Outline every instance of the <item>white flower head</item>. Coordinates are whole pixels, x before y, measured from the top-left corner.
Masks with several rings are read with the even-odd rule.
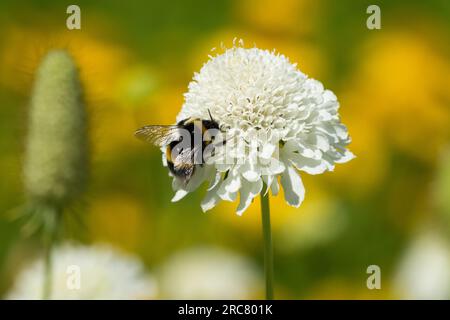
[[[143,264],[135,257],[121,252],[106,245],[98,245],[87,247],[81,246],[65,245],[54,250],[52,264],[52,287],[50,299],[66,300],[91,299],[113,300],[120,299],[150,299],[156,297],[156,288],[155,281],[145,271]],[[43,263],[42,259],[37,261],[19,275],[7,298],[17,300],[42,299],[44,278]]]
[[[185,96],[185,102],[177,117],[177,121],[191,117],[205,119],[209,119],[209,112],[219,125],[225,136],[225,144],[214,160],[200,167],[186,186],[174,179],[173,187],[176,193],[172,201],[177,201],[196,188],[205,181],[209,181],[208,193],[200,205],[204,211],[211,209],[221,200],[234,201],[239,193],[241,199],[236,213],[242,214],[258,194],[271,191],[274,196],[278,193],[280,183],[284,190],[284,195],[288,204],[298,207],[304,199],[305,190],[297,170],[312,174],[318,174],[333,170],[336,163],[346,162],[355,157],[346,148],[350,141],[346,128],[340,121],[338,113],[339,104],[333,92],[325,89],[319,81],[309,78],[304,74],[282,54],[256,48],[249,49],[235,46],[221,54],[211,58],[194,77]],[[268,188],[263,191],[263,181]]]
[[[160,278],[160,287],[163,298],[170,299],[249,299],[257,297],[261,288],[259,281],[259,273],[254,265],[244,257],[237,254],[220,248],[212,247],[199,247],[185,250],[180,252],[169,258],[162,268]]]

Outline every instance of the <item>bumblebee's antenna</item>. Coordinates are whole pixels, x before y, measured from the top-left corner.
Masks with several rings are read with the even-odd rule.
[[[210,117],[211,121],[215,121],[214,120],[212,116],[209,108],[207,109]]]

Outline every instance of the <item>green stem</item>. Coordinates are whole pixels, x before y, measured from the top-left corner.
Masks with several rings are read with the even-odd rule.
[[[43,293],[43,297],[44,301],[49,299],[51,295],[52,281],[52,254],[53,244],[51,240],[47,240],[45,244],[44,245],[44,252],[45,250],[44,257],[44,274]]]
[[[60,211],[56,208],[52,208],[47,210],[45,217],[45,222],[43,235],[44,255],[44,267],[43,298],[45,300],[51,299],[52,289],[52,264],[53,249],[56,233],[56,228],[58,223]]]
[[[270,216],[269,193],[265,195],[261,195],[261,204],[262,224],[262,228],[264,248],[264,258],[265,272],[266,294],[266,300],[273,300],[274,297],[273,292],[273,276],[274,272],[273,261],[273,251],[271,229]]]

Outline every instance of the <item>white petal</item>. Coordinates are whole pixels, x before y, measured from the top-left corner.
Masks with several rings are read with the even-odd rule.
[[[317,160],[321,159],[322,155],[322,153],[320,150],[316,149],[308,148],[309,147],[304,147],[301,151],[300,153],[303,157]]]
[[[336,125],[334,128],[338,137],[343,140],[347,139],[348,137],[348,132],[346,126],[342,125],[344,124],[338,124],[340,125]]]
[[[301,147],[298,141],[292,139],[292,140],[287,141],[281,150],[281,154],[289,154],[295,151],[299,151],[301,148]]]
[[[271,191],[273,196],[274,196],[278,195],[279,191],[279,187],[278,180],[276,179],[274,179],[271,185]]]
[[[324,100],[328,102],[329,101],[337,101],[337,97],[336,96],[333,92],[329,90],[325,90],[323,93],[323,96]]]
[[[264,197],[269,191],[274,178],[274,176],[270,175],[264,175],[266,176],[262,176],[262,178],[266,186],[266,190],[264,192]]]
[[[285,166],[283,162],[277,159],[273,158],[272,158],[267,166],[262,166],[261,169],[261,175],[277,175],[281,173],[285,170]]]
[[[263,146],[261,151],[259,155],[259,157],[260,157],[264,159],[270,159],[275,151],[276,150],[276,146],[272,144],[268,143]]]
[[[299,207],[304,199],[305,194],[305,190],[301,179],[299,175],[296,171],[294,167],[288,166],[286,171],[281,175],[281,183],[284,191],[285,199],[290,206]]]
[[[225,163],[221,163],[217,162],[215,165],[217,170],[221,172],[225,172],[229,171],[232,167],[232,164]]]
[[[191,178],[186,186],[183,185],[178,178],[174,178],[172,182],[172,188],[176,192],[174,196],[171,201],[176,202],[180,200],[185,197],[188,193],[193,191],[199,187],[210,175],[211,177],[214,167],[198,167]]]
[[[191,192],[198,188],[207,178],[208,172],[208,168],[202,167],[197,166],[194,173],[186,186],[186,189],[190,192]]]
[[[218,196],[223,200],[232,202],[236,200],[238,192],[230,192],[225,190],[219,189],[217,192]]]
[[[210,182],[210,184],[207,190],[208,191],[209,191],[216,187],[220,182],[222,177],[222,174],[220,172],[216,172],[213,179]]]
[[[254,182],[260,179],[260,172],[259,168],[249,161],[246,162],[246,163],[240,166],[238,170],[242,175],[244,178],[250,182]]]
[[[183,189],[178,189],[180,190],[177,190],[174,196],[171,201],[174,202],[176,202],[180,200],[186,196],[189,192],[187,190]]]
[[[319,110],[319,115],[318,120],[323,122],[330,121],[336,118],[335,117],[335,116],[329,113],[328,111],[324,110]]]
[[[349,161],[355,158],[355,155],[351,152],[348,150],[346,150],[344,154],[341,158],[336,160],[335,162],[338,163],[344,163]]]
[[[236,212],[238,215],[242,215],[242,214],[248,207],[251,203],[254,197],[255,197],[261,192],[263,183],[261,179],[255,182],[244,182],[242,187],[240,191],[240,202]]]
[[[334,168],[331,166],[327,166],[326,162],[322,160],[317,160],[309,158],[306,158],[298,154],[294,153],[290,154],[292,155],[286,156],[295,167],[299,170],[307,172],[309,174],[315,175],[316,174],[320,174],[326,171],[327,170],[331,170]]]
[[[225,189],[229,192],[237,192],[239,189],[241,185],[240,177],[238,176],[232,179],[231,179],[229,184],[225,186]]]
[[[204,212],[205,212],[211,209],[216,206],[216,205],[220,200],[219,196],[217,194],[218,185],[216,187],[212,189],[207,192],[205,197],[204,198],[201,202],[201,207],[203,211]]]
[[[225,190],[229,192],[237,192],[241,186],[241,179],[239,175],[230,171],[228,174],[227,178],[223,181],[220,188]]]
[[[316,144],[318,148],[324,151],[328,151],[330,149],[330,145],[328,139],[324,136],[320,134],[317,134],[314,136],[316,140]]]
[[[234,173],[230,172],[229,172],[228,176],[219,186],[217,192],[218,196],[222,199],[226,201],[233,201],[236,199],[239,188],[240,190],[241,184],[241,179],[239,175],[235,175]]]
[[[176,191],[183,188],[181,183],[178,179],[174,177],[172,181],[172,190],[175,191]]]
[[[254,182],[261,178],[260,177],[258,173],[255,171],[250,170],[243,172],[243,175],[245,179],[251,182]]]

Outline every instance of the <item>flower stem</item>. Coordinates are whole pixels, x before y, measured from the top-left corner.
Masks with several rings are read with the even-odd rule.
[[[272,239],[270,217],[269,192],[265,196],[261,195],[261,206],[262,224],[262,228],[264,248],[264,258],[265,272],[266,294],[266,300],[273,300],[274,297],[273,292],[273,276],[274,272],[273,261],[273,252]]]

